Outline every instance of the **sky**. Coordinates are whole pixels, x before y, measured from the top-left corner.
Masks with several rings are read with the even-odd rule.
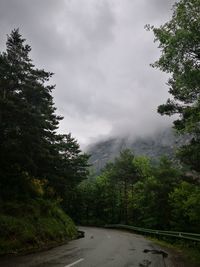
[[[171,124],[171,119],[159,115],[156,111],[158,105],[165,103],[168,97],[167,75],[159,70],[154,69],[149,65],[159,58],[160,52],[158,48],[158,43],[154,43],[153,33],[145,30],[144,25],[149,24],[158,27],[170,19],[172,12],[171,8],[174,2],[173,0],[41,0],[0,0],[0,51],[5,49],[6,36],[15,28],[19,28],[20,32],[32,48],[31,57],[36,67],[42,68],[55,74],[51,81],[56,87],[53,93],[57,114],[65,116],[60,124],[59,133],[71,133],[79,142],[83,148],[93,142],[113,136],[129,136],[133,138],[152,134],[156,131]]]

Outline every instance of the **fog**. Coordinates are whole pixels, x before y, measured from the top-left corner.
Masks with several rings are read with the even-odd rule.
[[[145,30],[144,26],[148,24],[159,26],[170,19],[172,12],[171,8],[174,1],[168,0],[58,0],[34,0],[0,0],[0,33],[1,41],[0,45],[1,51],[5,49],[6,35],[10,33],[12,29],[18,28],[23,36],[32,47],[31,56],[36,66],[55,73],[51,82],[56,84],[56,88],[53,94],[58,114],[63,115],[64,119],[60,124],[60,133],[71,133],[78,140],[83,148],[90,143],[100,139],[104,139],[110,136],[128,136],[132,138],[149,135],[172,124],[170,119],[159,115],[156,111],[158,105],[164,103],[168,97],[167,75],[158,70],[151,68],[149,64],[159,58],[160,53],[152,33]]]

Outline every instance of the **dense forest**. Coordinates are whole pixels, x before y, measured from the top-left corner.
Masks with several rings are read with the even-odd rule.
[[[161,158],[158,164],[152,164],[149,158],[144,156],[134,156],[133,152],[127,149],[121,152],[119,156],[111,163],[107,164],[101,174],[95,178],[91,174],[91,177],[81,183],[78,187],[79,197],[81,205],[81,212],[79,215],[82,224],[99,225],[118,223],[122,223],[147,228],[169,230],[176,230],[196,232],[200,232],[199,220],[200,222],[200,192],[199,181],[196,177],[192,177],[185,174],[185,169],[178,167],[171,161],[165,157]]]
[[[129,150],[124,150],[112,163],[108,163],[99,176],[95,178],[89,178],[78,186],[80,201],[82,204],[82,215],[81,219],[83,224],[93,224],[120,223],[131,224],[150,228],[180,230],[190,232],[200,232],[200,154],[200,90],[199,86],[200,82],[200,36],[199,32],[200,22],[200,7],[199,0],[181,0],[173,6],[173,15],[171,20],[159,28],[148,25],[146,26],[147,30],[152,30],[155,36],[155,42],[159,42],[159,48],[161,51],[161,56],[152,66],[170,74],[168,82],[169,92],[173,98],[167,100],[166,104],[160,105],[157,111],[162,115],[177,115],[174,124],[174,129],[181,135],[187,134],[187,142],[178,149],[175,160],[169,159],[162,157],[157,164],[152,164],[152,160],[147,157],[139,157]]]
[[[171,75],[168,81],[169,91],[172,97],[165,104],[158,106],[158,112],[162,115],[177,115],[174,124],[174,128],[180,135],[185,134],[190,136],[189,141],[178,149],[175,160],[162,156],[158,162],[152,163],[151,158],[144,156],[135,156],[134,151],[124,149],[112,162],[108,162],[99,175],[95,175],[91,168],[89,173],[88,155],[81,152],[78,142],[69,134],[58,134],[59,121],[64,118],[57,116],[52,94],[55,86],[50,84],[51,73],[35,67],[30,57],[31,48],[20,34],[19,30],[13,30],[7,39],[6,51],[0,53],[0,254],[7,253],[41,247],[48,243],[59,242],[76,237],[77,231],[72,219],[77,223],[85,225],[103,225],[111,223],[121,223],[157,229],[169,229],[200,233],[200,92],[200,36],[199,32],[200,24],[200,10],[199,0],[182,0],[173,6],[173,15],[171,20],[159,28],[152,26],[146,26],[147,30],[152,30],[161,51],[161,56],[152,66]]]

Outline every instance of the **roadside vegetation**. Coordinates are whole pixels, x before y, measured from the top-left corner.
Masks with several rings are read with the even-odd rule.
[[[13,253],[11,254],[32,252],[36,250],[44,248],[48,248],[77,237],[77,230],[73,222],[55,202],[40,199],[29,200],[29,203],[19,202],[7,202],[1,205],[0,226],[0,254],[6,254]]]
[[[173,262],[177,264],[177,266],[187,266],[198,267],[200,263],[200,249],[199,245],[195,243],[191,244],[190,242],[184,242],[180,240],[175,242],[174,240],[169,241],[169,239],[167,240],[160,239],[149,237],[147,238],[149,239],[160,246],[168,249],[171,253]]]
[[[50,79],[53,74],[36,68],[29,56],[31,48],[22,37],[18,30],[13,30],[7,39],[6,48],[5,52],[0,53],[0,254],[28,251],[33,248],[41,248],[46,247],[53,243],[59,243],[62,241],[71,239],[77,237],[77,230],[73,222],[65,213],[72,214],[73,207],[71,202],[74,196],[74,189],[81,180],[87,177],[88,156],[82,153],[76,140],[69,134],[62,135],[57,133],[59,122],[62,118],[55,113],[56,109],[53,102],[53,98],[51,94],[55,86],[50,85]]]
[[[200,191],[199,182],[186,175],[183,167],[178,167],[175,163],[164,157],[160,161],[157,165],[151,163],[147,157],[135,157],[133,153],[129,150],[124,150],[114,162],[108,164],[99,176],[90,178],[82,182],[78,187],[79,196],[81,205],[81,211],[79,215],[80,223],[92,225],[100,225],[116,223],[128,224],[141,227],[154,229],[182,231],[200,233],[199,223],[200,219]]]

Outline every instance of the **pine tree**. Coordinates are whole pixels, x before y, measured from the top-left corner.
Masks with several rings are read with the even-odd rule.
[[[53,100],[51,93],[55,86],[49,85],[49,81],[53,74],[49,72],[35,68],[29,56],[31,48],[20,35],[19,30],[13,30],[7,40],[7,51],[0,54],[0,193],[3,198],[18,196],[24,196],[29,194],[29,186],[31,178],[45,179],[58,197],[60,193],[64,199],[67,194],[66,184],[76,184],[88,174],[86,169],[88,157],[81,154],[78,143],[69,135],[58,135],[56,131],[62,117],[56,115]],[[59,188],[65,189],[63,195],[61,189],[59,193]],[[62,181],[65,186],[62,186]]]

